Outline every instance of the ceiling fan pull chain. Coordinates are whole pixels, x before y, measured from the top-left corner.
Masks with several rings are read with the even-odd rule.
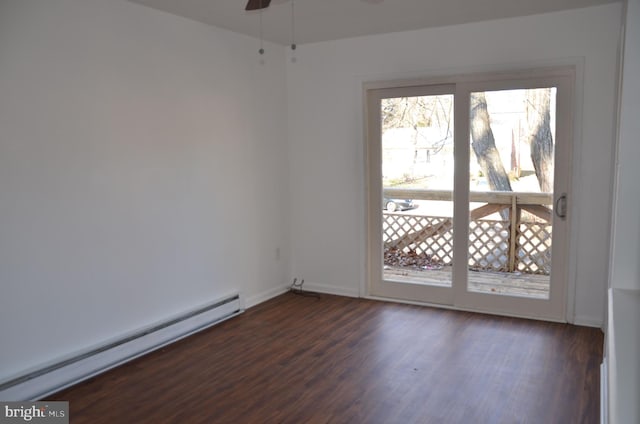
[[[291,0],[291,50],[296,50],[297,46],[295,42],[295,21],[294,4],[294,0]]]
[[[265,51],[263,45],[263,27],[262,14],[263,16],[262,0],[260,0],[259,20],[260,46],[259,53],[260,55],[264,55]]]

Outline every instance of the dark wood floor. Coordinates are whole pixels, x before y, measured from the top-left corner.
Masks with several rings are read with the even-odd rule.
[[[403,423],[597,423],[599,419],[599,366],[602,355],[603,335],[596,329],[324,295],[319,299],[301,297],[289,293],[258,306],[240,316],[55,395],[50,400],[69,400],[72,423]]]

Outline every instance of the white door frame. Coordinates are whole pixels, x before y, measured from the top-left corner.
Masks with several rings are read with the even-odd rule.
[[[381,182],[382,181],[381,126],[380,101],[386,98],[439,95],[448,94],[454,95],[456,85],[450,84],[410,86],[392,88],[386,88],[367,91],[367,112],[368,131],[367,138],[369,143],[367,168],[369,189],[368,194],[368,240],[367,244],[368,260],[369,290],[379,296],[447,305],[453,304],[453,292],[452,287],[447,287],[386,281],[382,278],[383,260],[381,247],[383,243],[382,238],[382,208],[383,198]]]
[[[381,163],[379,110],[373,112],[372,102],[379,104],[381,98],[442,94],[455,92],[455,161],[464,165],[456,166],[454,190],[454,257],[460,258],[468,256],[469,196],[469,119],[458,119],[469,114],[469,94],[474,91],[486,91],[557,86],[555,162],[554,196],[571,192],[571,171],[574,122],[576,71],[576,66],[560,66],[551,68],[450,76],[438,78],[370,83],[364,85],[366,102],[365,119],[366,136],[368,197],[367,237],[367,294],[372,297],[395,298],[422,303],[447,305],[458,309],[483,311],[507,315],[525,316],[556,321],[567,321],[567,307],[569,267],[568,255],[571,214],[564,221],[554,217],[553,226],[554,235],[552,261],[555,271],[552,276],[550,297],[547,301],[479,293],[467,292],[467,261],[454,260],[453,275],[453,288],[430,287],[426,291],[422,285],[407,285],[400,293],[385,289],[382,280],[382,260],[380,250],[376,246],[381,246],[381,167],[371,165]]]

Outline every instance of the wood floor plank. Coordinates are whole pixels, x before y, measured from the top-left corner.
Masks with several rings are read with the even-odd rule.
[[[597,423],[599,419],[599,365],[602,359],[603,333],[598,329],[324,295],[318,300],[288,293],[258,306],[237,317],[52,396],[49,400],[69,400],[72,423],[469,423]]]

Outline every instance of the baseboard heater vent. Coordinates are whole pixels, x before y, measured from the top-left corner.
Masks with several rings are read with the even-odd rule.
[[[49,395],[153,351],[191,335],[237,315],[243,312],[240,294],[234,294],[167,321],[147,327],[101,346],[77,354],[0,384],[0,401],[22,401],[42,399]]]

